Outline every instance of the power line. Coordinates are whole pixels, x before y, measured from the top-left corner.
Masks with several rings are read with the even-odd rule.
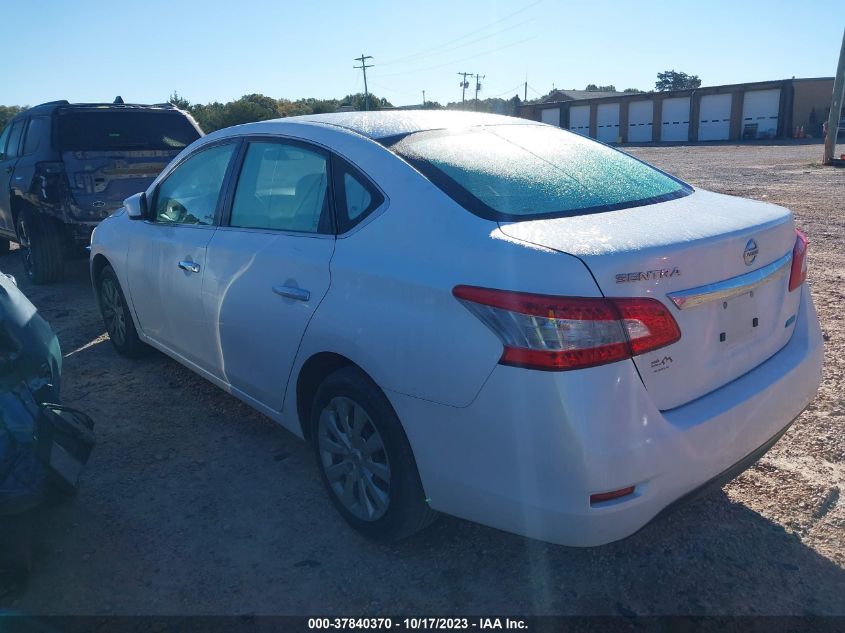
[[[436,65],[400,72],[390,73],[379,75],[381,77],[386,77],[410,74],[443,68],[449,66],[453,66],[457,64],[500,51],[526,42],[534,39],[538,36],[532,36],[513,42],[460,59]]]
[[[372,64],[368,65],[365,63],[367,59],[372,59],[372,56],[366,56],[362,53],[361,58],[355,58],[355,61],[360,61],[362,66],[355,66],[352,68],[358,69],[362,69],[363,73],[364,85],[365,102],[364,103],[365,107],[365,111],[369,110],[369,104],[367,82],[366,73],[366,69],[374,66]]]
[[[491,27],[507,20],[528,10],[541,3],[544,0],[536,0],[536,1],[518,10],[491,22],[484,26],[458,37],[440,44],[397,59],[389,60],[382,65],[394,64],[403,61],[424,55],[430,52],[435,51],[449,45],[486,30]]]
[[[379,64],[383,66],[393,65],[411,60],[411,64],[426,60],[419,60],[416,58],[425,57],[432,57],[442,55],[471,45],[491,38],[516,29],[529,23],[534,22],[534,18],[530,18],[521,22],[495,31],[486,35],[471,40],[467,42],[446,48],[439,48],[435,50],[430,50],[426,53],[419,53]]]

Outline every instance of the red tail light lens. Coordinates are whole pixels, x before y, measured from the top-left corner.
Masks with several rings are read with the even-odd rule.
[[[796,240],[794,244],[790,278],[788,288],[790,292],[801,286],[806,279],[807,275],[807,256],[808,239],[805,234],[796,229]]]
[[[653,298],[594,298],[541,295],[468,286],[456,286],[452,294],[498,336],[504,345],[501,364],[551,371],[563,371],[600,365],[621,360],[674,343],[682,336],[675,320],[663,304]]]

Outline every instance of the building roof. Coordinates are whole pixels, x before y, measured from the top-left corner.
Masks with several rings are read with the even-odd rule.
[[[599,91],[577,90],[562,90],[558,89],[551,92],[547,97],[543,99],[543,102],[552,102],[591,99],[598,98],[619,96],[633,93],[628,93],[617,91]]]

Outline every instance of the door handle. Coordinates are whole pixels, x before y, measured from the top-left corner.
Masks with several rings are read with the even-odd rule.
[[[13,166],[10,166],[5,169],[6,173],[9,174],[13,171]]]
[[[310,298],[310,292],[307,290],[295,287],[281,285],[277,285],[272,288],[274,293],[283,297],[300,301],[308,301]]]
[[[178,262],[178,267],[183,270],[193,273],[200,273],[200,265],[192,261],[187,261],[183,260]]]

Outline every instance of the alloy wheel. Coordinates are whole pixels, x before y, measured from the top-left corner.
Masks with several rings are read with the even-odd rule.
[[[348,397],[336,396],[331,399],[320,413],[318,424],[318,449],[322,466],[330,487],[343,506],[357,518],[366,521],[376,521],[384,515],[389,506],[391,472],[384,441],[369,415],[360,405]]]
[[[107,331],[116,344],[123,345],[126,341],[126,315],[125,306],[118,287],[114,280],[107,277],[101,281],[101,298],[102,312]]]

